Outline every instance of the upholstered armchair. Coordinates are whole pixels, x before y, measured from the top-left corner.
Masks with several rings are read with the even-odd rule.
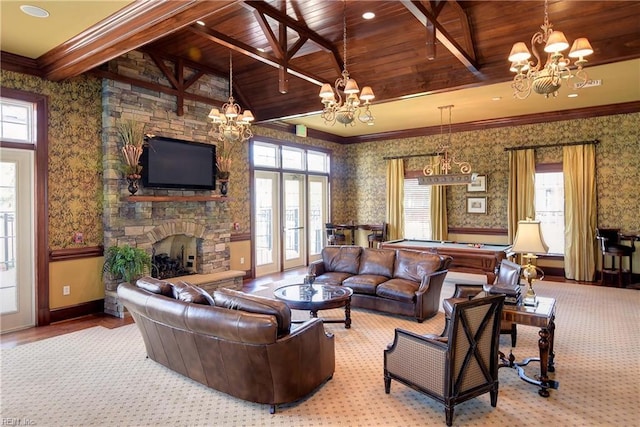
[[[453,305],[458,302],[469,299],[474,297],[482,291],[489,292],[493,286],[497,286],[508,289],[516,289],[520,287],[520,281],[522,266],[516,263],[503,259],[497,276],[493,284],[456,284],[454,294],[452,297],[443,300],[443,308],[445,315],[445,328],[441,336],[446,336]],[[511,338],[512,347],[515,347],[517,342],[517,328],[515,323],[502,320],[500,334],[509,334]]]
[[[491,407],[497,406],[498,390],[498,353],[500,322],[505,295],[493,295],[487,297],[462,301],[455,304],[451,316],[451,325],[446,338],[435,335],[422,336],[408,331],[396,329],[393,343],[384,352],[384,372],[385,392],[389,394],[392,379],[427,395],[444,404],[447,425],[452,426],[455,405],[485,393],[490,392]]]

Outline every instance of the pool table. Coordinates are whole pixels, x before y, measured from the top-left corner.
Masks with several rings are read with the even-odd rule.
[[[443,242],[439,241],[418,240],[408,239],[400,239],[381,243],[381,248],[396,248],[433,251],[443,255],[450,255],[453,259],[448,269],[452,271],[479,274],[485,274],[489,283],[493,283],[500,265],[501,260],[513,255],[510,251],[511,245],[481,244],[459,243],[447,241]]]

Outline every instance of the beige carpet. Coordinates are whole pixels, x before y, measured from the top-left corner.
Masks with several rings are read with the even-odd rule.
[[[281,407],[275,415],[268,414],[268,407],[235,399],[185,378],[145,358],[144,346],[135,324],[111,330],[97,327],[5,350],[1,353],[1,398],[0,415],[5,426],[10,422],[43,426],[154,426],[158,425],[291,426],[391,426],[444,425],[444,406],[393,381],[390,396],[384,393],[382,373],[382,351],[393,338],[393,328],[399,327],[422,333],[440,332],[443,324],[442,313],[422,324],[403,318],[354,309],[352,330],[345,330],[342,324],[327,324],[326,328],[336,336],[336,369],[333,379],[303,401]],[[604,288],[563,283],[539,282],[536,287],[538,294],[557,297],[556,370],[552,377],[561,384],[547,399],[538,396],[537,388],[520,380],[515,370],[500,369],[500,390],[497,408],[491,408],[488,394],[456,406],[455,425],[524,425],[635,426],[639,420],[640,371],[638,352],[640,345],[640,293],[636,290]],[[519,326],[518,345],[514,352],[518,359],[537,355],[537,328]],[[333,317],[343,317],[343,310],[331,310],[320,314]],[[453,287],[449,281],[443,289],[442,297],[451,295]],[[503,335],[501,342],[503,350],[509,351],[509,337]],[[532,364],[528,372],[535,373],[537,366]],[[306,313],[297,312],[296,317],[306,317]]]

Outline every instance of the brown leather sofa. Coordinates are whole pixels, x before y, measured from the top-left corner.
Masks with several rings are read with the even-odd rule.
[[[309,274],[316,276],[315,283],[349,286],[353,291],[351,306],[414,317],[420,322],[435,315],[438,311],[441,290],[451,257],[428,252],[402,249],[383,249],[363,248],[359,246],[328,246],[322,249],[322,259],[311,263],[308,270]]]
[[[296,401],[306,396],[332,377],[335,367],[334,336],[326,333],[321,319],[312,319],[295,328],[291,329],[291,311],[283,302],[228,289],[219,289],[211,296],[198,287],[181,282],[172,283],[146,277],[137,281],[135,286],[124,282],[117,289],[118,296],[135,321],[143,337],[149,358],[183,375],[214,389],[244,400],[270,405],[270,412],[275,413],[276,405]]]

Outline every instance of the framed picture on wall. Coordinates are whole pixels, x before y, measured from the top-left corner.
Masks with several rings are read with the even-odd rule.
[[[475,181],[471,183],[467,184],[467,191],[470,192],[486,192],[486,175],[478,175]]]
[[[487,214],[487,197],[467,197],[467,213],[478,214]]]

